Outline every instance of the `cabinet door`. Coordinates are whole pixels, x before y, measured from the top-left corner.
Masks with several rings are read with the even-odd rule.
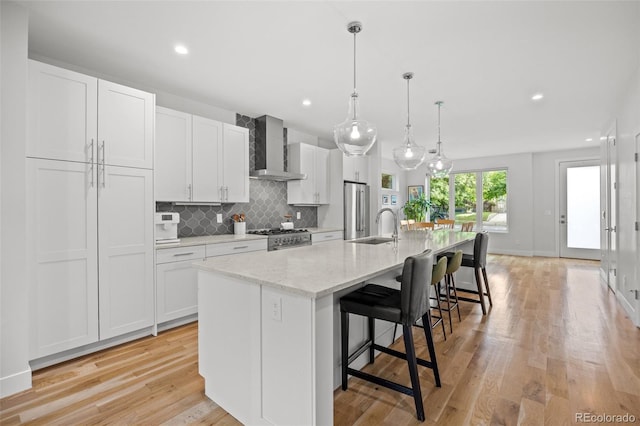
[[[197,313],[197,269],[192,266],[193,260],[161,264],[156,266],[156,302],[157,322],[161,323]]]
[[[26,156],[33,157],[84,162],[95,159],[97,128],[97,79],[92,77],[34,61],[29,61],[29,70]]]
[[[27,219],[26,235],[27,241],[27,277],[29,289],[30,311],[29,337],[30,341],[30,359],[35,359],[98,341],[98,281],[97,258],[97,206],[95,174],[95,165],[83,163],[34,159],[27,159],[27,201],[26,205]]]
[[[329,151],[322,148],[316,147],[315,152],[315,170],[314,168],[315,175],[317,199],[318,204],[329,204],[329,197],[328,190],[329,186],[328,182],[329,176],[328,170],[329,162]]]
[[[228,124],[224,124],[223,149],[223,161],[219,164],[219,168],[222,172],[222,179],[225,193],[224,201],[232,203],[243,202],[249,202],[249,134],[248,129]]]
[[[107,166],[101,177],[98,197],[99,265],[99,295],[100,339],[102,340],[147,327],[154,324],[154,297],[153,280],[154,262],[152,170]]]
[[[157,201],[185,202],[190,201],[191,191],[191,160],[192,120],[191,115],[165,108],[156,107],[155,163],[154,171],[155,175],[154,188]]]
[[[347,181],[353,181],[357,182],[356,163],[356,157],[350,157],[343,154],[343,179]]]
[[[153,169],[153,148],[155,108],[155,95],[145,92],[99,79],[98,86],[98,123],[99,159],[109,165],[143,168]]]
[[[218,168],[219,160],[222,156],[222,123],[212,120],[197,116],[193,116],[193,125],[192,156],[193,196],[191,201],[200,202],[204,202],[221,201],[222,195],[222,184],[218,179]]]
[[[289,171],[307,174],[307,179],[291,181],[287,182],[288,194],[288,204],[309,204],[311,205],[318,204],[316,196],[315,170],[315,146],[299,143],[301,144],[292,144],[288,145],[288,161]]]

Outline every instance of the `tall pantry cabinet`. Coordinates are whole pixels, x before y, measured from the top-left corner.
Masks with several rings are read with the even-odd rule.
[[[152,326],[154,322],[153,267],[153,143],[155,96],[151,94],[31,60],[29,66],[27,149],[27,214],[28,279],[30,295],[30,359],[36,359]]]

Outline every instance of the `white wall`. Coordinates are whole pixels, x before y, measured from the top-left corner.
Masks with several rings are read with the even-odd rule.
[[[25,164],[27,68],[28,30],[28,13],[23,7],[11,2],[2,1],[0,5],[1,57],[0,61],[2,97],[0,119],[1,123],[0,182],[1,187],[0,196],[2,206],[0,220],[0,311],[0,398],[31,387],[31,371],[28,363],[29,309],[26,281],[26,247],[24,238],[25,220]]]
[[[640,132],[640,68],[638,68],[632,78],[626,90],[621,95],[615,110],[617,155],[618,189],[617,199],[618,203],[617,209],[618,215],[617,227],[618,255],[618,271],[616,283],[616,288],[618,299],[625,295],[629,300],[629,290],[633,288],[637,289],[640,278],[640,259],[638,251],[638,234],[635,230],[635,222],[640,219],[637,212],[638,192],[636,174],[636,169],[639,165],[634,160],[634,154],[637,152],[635,138]],[[630,306],[622,299],[622,304],[638,326],[640,326],[640,313],[638,313],[638,302]]]
[[[564,161],[591,159],[599,159],[600,155],[598,146],[581,149],[533,153],[533,208],[533,230],[533,254],[539,256],[547,256],[554,257],[559,256],[559,212],[558,208],[559,198],[559,162]]]
[[[402,208],[406,201],[407,195],[407,172],[401,168],[392,159],[382,158],[380,172],[370,178],[371,187],[375,186],[378,189],[377,208],[372,214],[375,220],[375,215],[379,209],[387,207],[397,212],[398,220],[404,218]],[[385,213],[381,218],[380,234],[386,234],[392,233],[394,224],[392,215]],[[381,173],[388,173],[396,176],[396,184],[393,190],[381,189]],[[382,205],[382,197],[388,195],[391,203],[391,195],[397,196],[397,205]],[[376,233],[376,228],[372,228],[372,234]]]

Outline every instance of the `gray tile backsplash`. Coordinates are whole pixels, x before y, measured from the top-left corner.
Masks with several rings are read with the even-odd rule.
[[[246,217],[247,229],[256,229],[278,227],[284,220],[284,215],[289,214],[293,216],[293,220],[295,228],[317,227],[317,207],[309,207],[291,206],[287,204],[287,182],[281,182],[250,179],[250,203],[225,204],[217,206],[174,205],[170,203],[156,203],[156,211],[176,212],[180,214],[180,222],[178,228],[179,237],[214,235],[233,233],[232,215],[244,213]],[[237,114],[236,119],[236,125],[250,129],[250,170],[255,170],[255,119]],[[218,213],[222,214],[222,223],[218,224],[216,218]],[[302,215],[300,220],[295,219],[298,211]]]

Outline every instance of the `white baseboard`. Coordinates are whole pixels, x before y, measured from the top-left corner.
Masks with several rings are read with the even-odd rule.
[[[488,253],[493,254],[512,255],[517,256],[532,257],[534,253],[530,250],[512,250],[508,249],[506,250],[502,249],[498,249],[498,250],[493,249]]]
[[[4,377],[0,377],[0,398],[3,398],[31,388],[32,386],[32,380],[31,369],[27,368],[26,370]]]
[[[558,254],[554,251],[534,251],[533,255],[537,257],[558,257]]]

